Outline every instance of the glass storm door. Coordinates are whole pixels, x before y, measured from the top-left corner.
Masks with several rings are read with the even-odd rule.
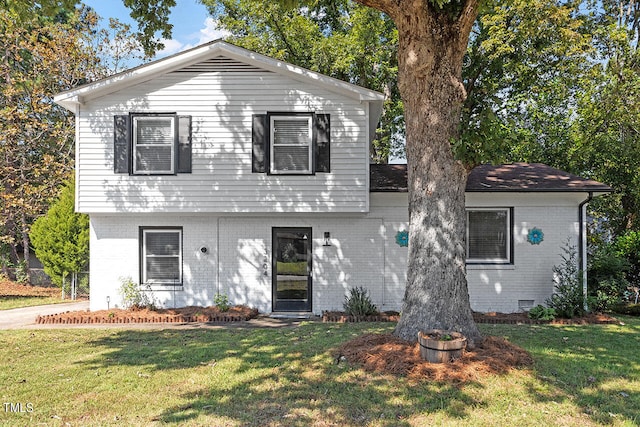
[[[273,311],[311,311],[311,289],[312,285],[311,262],[312,228],[273,228],[273,264],[272,269],[273,273]]]

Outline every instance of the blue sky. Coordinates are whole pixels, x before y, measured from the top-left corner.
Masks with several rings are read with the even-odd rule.
[[[217,29],[215,22],[209,15],[205,7],[196,0],[176,0],[176,5],[172,10],[170,17],[170,22],[173,26],[172,40],[163,40],[166,49],[157,53],[156,58],[160,58],[188,49],[192,47],[224,36],[225,34]],[[131,24],[133,28],[137,29],[136,23],[129,15],[130,11],[123,4],[123,0],[84,0],[83,2],[95,10],[102,19],[101,24],[106,25],[111,17],[116,18],[123,22]]]

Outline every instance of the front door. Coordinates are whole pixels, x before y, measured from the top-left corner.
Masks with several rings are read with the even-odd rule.
[[[311,268],[312,228],[273,228],[273,264],[272,268],[273,274],[273,311],[311,311],[311,297],[312,279]]]

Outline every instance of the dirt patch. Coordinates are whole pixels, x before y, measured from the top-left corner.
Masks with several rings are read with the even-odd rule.
[[[204,322],[228,322],[245,321],[257,317],[259,311],[245,306],[238,306],[230,307],[228,311],[222,312],[215,306],[203,307],[192,306],[183,308],[151,310],[147,309],[133,309],[129,310],[117,309],[94,311],[75,311],[36,317],[36,324],[73,324],[96,323],[169,323]]]
[[[8,280],[0,278],[0,297],[59,297],[61,293],[60,289],[56,287],[43,287],[21,284]]]
[[[401,375],[413,380],[425,380],[458,384],[476,381],[484,375],[506,373],[512,369],[521,368],[532,365],[533,359],[525,350],[501,338],[489,336],[484,338],[474,349],[463,353],[462,357],[450,363],[431,363],[421,359],[419,344],[408,342],[389,334],[366,334],[341,345],[336,353],[336,359],[338,363],[343,357],[351,363],[362,365],[366,371],[388,374]]]

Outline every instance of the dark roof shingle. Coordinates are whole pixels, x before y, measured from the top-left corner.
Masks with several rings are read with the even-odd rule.
[[[594,180],[586,179],[540,163],[515,163],[494,166],[490,165],[481,165],[473,169],[469,176],[466,189],[467,192],[612,192],[611,187]],[[370,192],[407,192],[407,165],[385,165],[371,164],[370,169]]]

